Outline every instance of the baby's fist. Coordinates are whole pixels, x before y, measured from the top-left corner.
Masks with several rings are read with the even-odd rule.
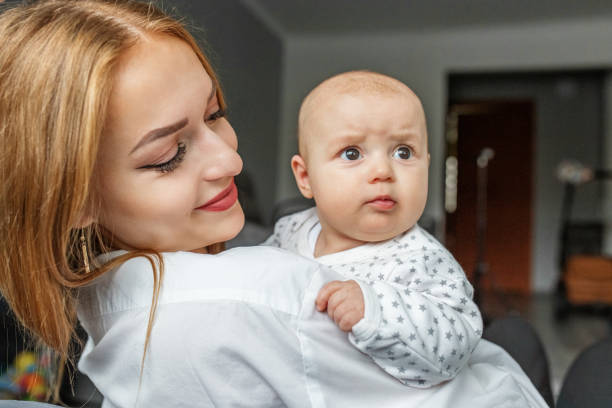
[[[347,281],[335,281],[329,282],[322,287],[318,294],[316,301],[317,310],[324,311],[327,309],[328,314],[341,330],[346,331],[350,331],[354,325],[364,317],[364,298],[359,284],[352,279]]]

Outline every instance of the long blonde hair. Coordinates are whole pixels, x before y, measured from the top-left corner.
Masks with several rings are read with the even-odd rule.
[[[104,265],[99,265],[90,273],[85,273],[83,254],[79,239],[84,234],[90,252],[87,256],[91,261],[100,253],[108,251],[108,237],[97,224],[77,229],[85,213],[95,212],[97,204],[94,169],[113,82],[113,70],[120,55],[148,34],[159,33],[180,38],[191,46],[213,81],[217,82],[214,72],[193,38],[181,24],[150,4],[124,0],[50,0],[14,7],[0,15],[0,137],[0,177],[2,181],[0,193],[0,289],[21,324],[45,344],[57,351],[63,359],[67,358],[70,343],[75,335],[77,289],[126,260],[138,256],[147,256],[154,268],[155,285],[147,334],[147,344],[150,335],[163,269],[160,255],[148,250],[131,252]],[[209,247],[209,252],[219,252],[220,246]],[[224,105],[222,94],[218,91],[219,104]]]

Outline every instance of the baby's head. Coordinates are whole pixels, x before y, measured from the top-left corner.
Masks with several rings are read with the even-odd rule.
[[[413,227],[423,212],[427,198],[429,158],[425,117],[422,106],[417,96],[402,82],[381,74],[364,71],[354,71],[337,75],[324,81],[311,91],[303,101],[299,114],[299,154],[293,157],[291,163],[298,187],[305,197],[314,198],[322,228],[321,232],[326,238],[361,242],[375,242],[389,239]]]

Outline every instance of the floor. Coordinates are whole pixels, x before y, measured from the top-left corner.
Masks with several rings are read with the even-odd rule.
[[[553,394],[557,397],[565,374],[576,356],[585,348],[608,335],[612,335],[612,316],[597,310],[574,310],[562,319],[555,318],[555,295],[533,295],[529,297],[497,294],[499,295],[488,295],[483,298],[481,308],[486,316],[490,319],[500,316],[509,315],[520,315],[531,323],[540,336],[545,347],[550,365]]]

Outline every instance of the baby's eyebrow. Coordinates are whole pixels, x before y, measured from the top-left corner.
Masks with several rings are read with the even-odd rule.
[[[392,134],[389,136],[394,140],[395,140],[399,142],[408,140],[412,141],[416,140],[418,141],[424,139],[423,135],[421,133],[413,131],[414,130],[405,130],[407,131],[403,131]]]
[[[347,134],[343,135],[340,135],[335,137],[333,141],[334,144],[339,145],[344,145],[357,144],[361,142],[365,139],[365,135],[355,134]]]

